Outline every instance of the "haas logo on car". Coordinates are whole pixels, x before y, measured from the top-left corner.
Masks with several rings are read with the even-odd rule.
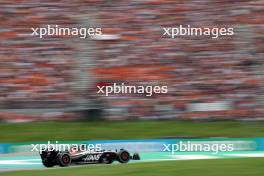
[[[102,154],[97,154],[93,155],[87,155],[87,157],[83,160],[88,161],[95,161],[99,160],[99,159],[101,155]]]

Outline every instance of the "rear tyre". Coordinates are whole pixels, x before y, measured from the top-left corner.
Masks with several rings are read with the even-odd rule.
[[[53,167],[54,165],[54,163],[47,159],[43,159],[45,160],[42,160],[43,165],[46,167]]]
[[[118,156],[117,160],[121,163],[128,163],[130,159],[130,155],[128,151],[124,150],[120,150],[119,154],[118,152]]]
[[[58,162],[61,167],[66,167],[70,165],[71,163],[71,158],[69,154],[67,153],[61,153],[63,154],[59,154],[58,158]]]

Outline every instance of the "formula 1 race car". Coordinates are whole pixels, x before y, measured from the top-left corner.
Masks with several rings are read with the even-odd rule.
[[[74,153],[67,151],[61,151],[51,150],[53,151],[48,150],[42,151],[40,154],[42,161],[43,165],[46,167],[52,167],[56,165],[58,165],[62,167],[65,167],[70,165],[91,164],[95,164],[99,163],[106,164],[110,164],[114,162],[115,161],[117,161],[121,163],[127,163],[131,160],[140,160],[139,154],[135,153],[131,156],[129,152],[123,149],[118,150],[120,151],[96,151],[90,152],[92,151],[86,152],[74,152]]]

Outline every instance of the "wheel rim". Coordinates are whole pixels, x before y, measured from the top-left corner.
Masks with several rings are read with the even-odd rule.
[[[127,152],[123,152],[121,155],[121,159],[124,161],[127,161],[129,158],[129,154]]]
[[[68,164],[70,160],[69,157],[70,156],[64,155],[62,158],[62,160],[64,164]]]

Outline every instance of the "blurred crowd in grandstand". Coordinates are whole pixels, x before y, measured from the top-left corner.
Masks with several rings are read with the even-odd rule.
[[[0,1],[0,78],[0,108],[4,109],[64,107],[72,102],[75,97],[87,95],[87,99],[91,97],[104,104],[105,110],[105,117],[109,119],[228,119],[249,119],[262,118],[264,101],[263,97],[264,93],[263,83],[264,77],[263,61],[264,51],[264,0],[244,1],[193,0],[187,1],[163,0],[117,0],[113,1],[103,0],[61,0],[57,1],[47,0],[38,2],[33,0],[16,0],[7,2]],[[76,39],[69,36],[56,36],[40,39],[31,35],[31,27],[38,27],[50,24],[56,24],[67,27],[88,25],[95,22],[97,26],[109,37],[90,40],[92,47],[87,55],[87,59],[92,59],[92,64],[87,64],[87,72],[93,80],[93,84],[88,86],[85,92],[79,92],[73,91],[76,77],[76,65],[78,65],[78,53],[83,52],[76,43]],[[135,94],[123,95],[117,94],[109,96],[97,95],[96,85],[110,84],[115,82],[136,85],[168,85],[169,93],[149,97]],[[214,39],[205,36],[197,37],[178,37],[174,39],[163,37],[162,27],[176,27],[180,25],[190,25],[198,27],[234,27],[235,36],[224,36]],[[11,116],[1,112],[0,118],[7,119]],[[18,114],[17,118],[25,118],[28,116]]]

